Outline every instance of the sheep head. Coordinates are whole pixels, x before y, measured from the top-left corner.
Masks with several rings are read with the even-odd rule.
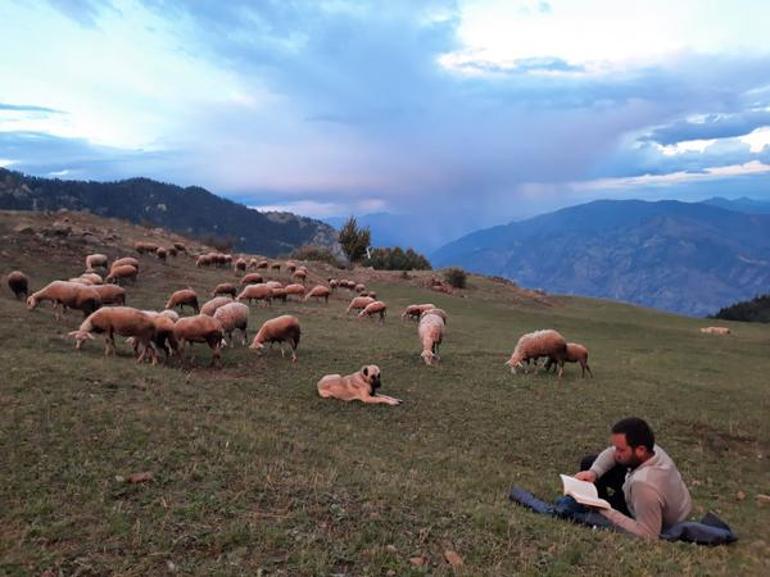
[[[83,343],[87,340],[94,340],[95,338],[89,331],[78,330],[68,333],[68,336],[72,336],[76,341],[76,349],[79,350],[81,349]]]

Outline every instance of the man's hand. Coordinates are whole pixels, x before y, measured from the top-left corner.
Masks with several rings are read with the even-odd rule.
[[[597,475],[593,471],[587,470],[589,471],[582,471],[575,474],[574,477],[579,480],[588,482],[593,483],[597,480]]]

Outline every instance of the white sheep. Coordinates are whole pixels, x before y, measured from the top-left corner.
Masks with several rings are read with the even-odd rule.
[[[113,282],[119,285],[121,280],[130,280],[135,283],[138,273],[138,269],[131,265],[121,265],[112,267],[109,274],[105,279],[106,282]]]
[[[242,301],[246,301],[250,304],[254,300],[266,302],[266,305],[272,305],[273,289],[265,284],[253,284],[245,287],[237,297],[236,300],[240,302]]]
[[[384,302],[380,301],[374,301],[366,306],[358,315],[358,319],[368,318],[375,315],[379,315],[380,323],[384,323],[387,306]]]
[[[96,253],[94,254],[90,254],[86,256],[85,260],[86,270],[92,270],[98,268],[107,268],[108,260],[108,256],[100,253]]]
[[[526,334],[520,338],[510,358],[505,364],[510,367],[512,373],[515,374],[518,368],[525,368],[525,364],[532,360],[536,361],[542,357],[548,357],[557,363],[559,369],[558,373],[560,379],[563,373],[563,367],[567,353],[567,344],[565,339],[555,330],[548,329]]]
[[[361,297],[359,296],[352,299],[349,305],[346,310],[346,313],[349,313],[353,310],[363,310],[370,304],[374,303],[375,299],[368,297]]]
[[[307,301],[311,298],[322,299],[328,304],[329,298],[331,294],[331,289],[325,286],[321,285],[316,285],[305,296],[304,300]]]
[[[444,320],[440,315],[430,312],[426,312],[421,317],[418,326],[418,335],[422,348],[421,357],[428,366],[440,362],[439,347],[443,340],[445,325]]]
[[[401,320],[404,320],[408,318],[414,320],[419,320],[420,317],[424,312],[435,308],[435,305],[428,303],[423,304],[416,304],[408,305],[401,315]]]
[[[214,314],[214,318],[220,321],[223,331],[227,337],[227,340],[232,341],[232,332],[237,329],[241,331],[243,345],[247,345],[247,335],[249,311],[249,307],[239,302],[232,302],[219,307]]]
[[[109,284],[104,285],[93,285],[92,288],[99,294],[102,305],[125,305],[126,301],[126,290],[120,286]]]
[[[281,316],[264,322],[259,331],[252,341],[250,348],[262,352],[266,343],[272,344],[277,341],[280,345],[282,358],[284,355],[283,343],[287,341],[292,351],[292,363],[297,361],[296,350],[300,341],[301,331],[299,321],[296,317],[289,315],[283,315]]]

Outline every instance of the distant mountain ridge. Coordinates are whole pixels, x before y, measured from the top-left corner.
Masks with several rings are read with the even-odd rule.
[[[702,316],[716,311],[727,304],[766,292],[770,282],[770,215],[741,213],[702,203],[663,201],[616,200],[593,202],[560,210],[526,220],[475,232],[444,246],[431,256],[434,266],[458,265],[475,272],[507,277],[524,286],[560,293],[617,299],[680,313]]]
[[[739,212],[743,212],[753,214],[770,214],[770,202],[743,197],[736,199],[728,199],[720,197],[714,197],[701,202],[705,204]]]
[[[136,178],[115,182],[74,181],[33,177],[0,168],[0,209],[11,210],[86,210],[101,216],[120,218],[136,223],[146,222],[190,236],[209,236],[233,239],[237,250],[276,256],[290,251],[305,244],[314,244],[330,248],[336,254],[342,254],[333,227],[319,221],[289,213],[262,213],[216,195],[201,187],[193,186],[184,188],[144,178]]]

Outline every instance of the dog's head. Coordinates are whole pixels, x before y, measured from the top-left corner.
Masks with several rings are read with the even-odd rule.
[[[365,382],[369,383],[370,389],[370,394],[374,395],[377,389],[381,387],[380,373],[381,374],[380,368],[376,365],[368,365],[361,368],[360,373]]]

